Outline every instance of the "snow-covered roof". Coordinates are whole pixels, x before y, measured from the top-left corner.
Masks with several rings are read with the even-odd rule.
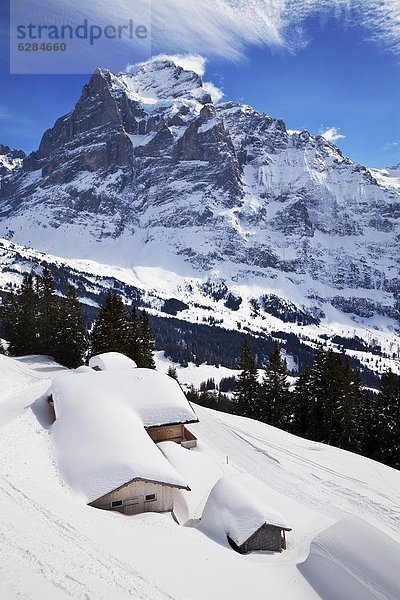
[[[53,427],[53,434],[58,451],[60,466],[66,478],[74,488],[82,492],[90,502],[135,479],[153,481],[187,489],[186,482],[153,442],[146,431],[145,426],[176,422],[186,422],[197,418],[176,381],[168,376],[149,369],[130,369],[117,371],[75,373],[73,377],[68,373],[54,379],[52,389],[56,421]]]
[[[107,352],[91,357],[89,361],[89,367],[93,369],[96,367],[102,371],[107,370],[113,370],[135,368],[137,367],[136,363],[131,359],[125,355],[121,353],[115,352]]]
[[[72,371],[72,373],[77,374],[81,374],[85,372],[92,372],[92,368],[88,366],[84,365],[77,367],[76,369]]]
[[[217,482],[211,491],[203,512],[202,521],[202,526],[217,532],[221,530],[239,546],[251,537],[259,528],[265,524],[271,525],[286,530],[290,530],[285,520],[281,515],[258,498],[241,484],[241,475],[235,476],[224,476]]]

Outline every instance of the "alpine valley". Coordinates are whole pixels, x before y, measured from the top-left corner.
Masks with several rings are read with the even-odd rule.
[[[116,75],[104,69],[96,69],[73,110],[44,133],[38,150],[28,155],[0,145],[0,263],[2,267],[0,287],[3,293],[19,283],[23,273],[46,262],[51,267],[61,294],[67,282],[74,282],[89,313],[96,308],[106,287],[115,286],[127,300],[148,308],[153,317],[189,334],[190,327],[213,327],[270,340],[271,334],[286,342],[286,351],[299,363],[318,342],[345,351],[372,371],[381,372],[389,366],[399,373],[400,341],[400,168],[370,169],[353,162],[324,137],[287,129],[284,122],[236,102],[220,102],[221,92],[194,72],[185,70],[171,61],[154,59]]]

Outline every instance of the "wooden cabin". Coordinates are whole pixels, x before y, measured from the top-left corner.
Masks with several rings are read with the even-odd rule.
[[[238,552],[242,554],[246,554],[253,551],[271,551],[280,552],[286,548],[286,542],[285,531],[291,531],[290,528],[273,525],[268,523],[264,523],[246,540],[239,545],[235,543],[227,534],[227,538],[231,546]]]
[[[291,531],[284,519],[275,509],[267,505],[264,499],[269,493],[269,489],[246,473],[242,473],[234,476],[224,476],[219,479],[212,489],[205,505],[201,519],[207,525],[207,520],[213,527],[218,526],[233,549],[242,554],[246,554],[253,551],[267,551],[280,552],[287,547],[285,533]]]
[[[153,369],[130,368],[95,371],[90,368],[67,372],[55,378],[51,392],[51,398],[56,418],[56,438],[64,437],[59,453],[61,463],[65,459],[67,464],[62,466],[63,471],[71,473],[73,481],[87,496],[89,505],[97,508],[116,511],[129,515],[145,512],[164,512],[173,510],[175,488],[191,491],[180,474],[170,463],[157,446],[158,441],[171,440],[190,448],[197,444],[195,436],[186,428],[186,424],[199,421],[179,385],[174,379]],[[71,431],[74,439],[73,449],[70,443]],[[85,461],[90,463],[90,468],[85,470]]]

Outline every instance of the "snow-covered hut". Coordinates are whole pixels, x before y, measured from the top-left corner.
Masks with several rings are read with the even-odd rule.
[[[89,361],[89,367],[96,371],[106,371],[124,369],[136,368],[137,366],[135,362],[124,354],[117,352],[107,352],[91,357]]]
[[[115,510],[128,514],[150,511],[163,512],[173,510],[173,488],[190,489],[179,473],[168,461],[153,441],[154,437],[172,435],[175,441],[182,441],[185,424],[198,419],[177,382],[170,377],[154,370],[136,368],[95,372],[95,371],[59,375],[53,382],[52,393],[56,418],[53,431],[61,469],[71,486],[83,493],[88,504],[99,508]]]
[[[200,527],[216,536],[221,535],[226,537],[233,548],[243,554],[253,551],[275,551],[280,552],[286,548],[285,532],[291,530],[282,516],[277,512],[269,507],[260,499],[240,483],[240,475],[231,477],[227,476],[222,477],[215,485],[211,491],[203,512]]]

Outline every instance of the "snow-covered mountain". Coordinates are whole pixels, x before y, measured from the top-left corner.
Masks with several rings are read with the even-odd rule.
[[[217,311],[228,310],[234,323],[244,317],[244,306],[255,330],[271,315],[286,322],[287,306],[298,315],[290,321],[308,325],[345,323],[345,329],[374,327],[394,332],[400,319],[400,188],[396,170],[373,170],[354,163],[321,136],[287,130],[284,122],[236,102],[216,103],[215,88],[193,72],[185,70],[168,60],[152,60],[118,76],[102,68],[95,71],[72,112],[60,118],[43,136],[39,149],[23,159],[22,165],[3,176],[0,191],[0,235],[16,243],[69,259],[89,259],[133,273],[139,287],[166,293],[187,303],[198,302],[198,291],[218,302]]]

